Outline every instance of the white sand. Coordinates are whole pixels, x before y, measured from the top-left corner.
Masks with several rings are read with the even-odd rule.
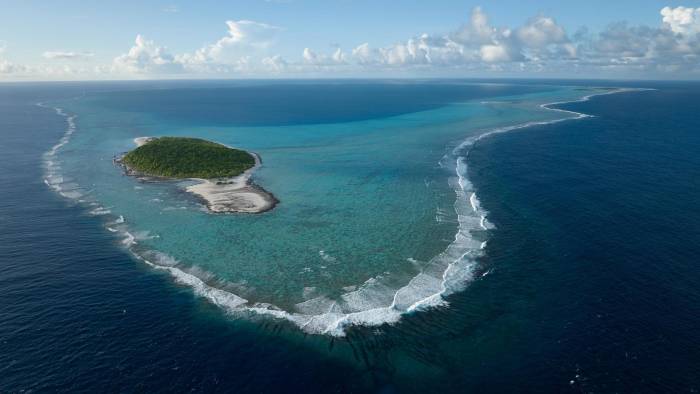
[[[218,213],[229,212],[252,213],[260,213],[271,209],[276,205],[277,201],[274,196],[252,183],[250,179],[254,171],[262,164],[258,155],[251,152],[255,159],[255,166],[238,176],[230,178],[208,179],[201,179],[195,178],[199,183],[186,187],[186,191],[194,194],[204,199],[209,210]],[[156,138],[153,137],[139,137],[134,139],[135,143],[140,146]]]
[[[155,137],[138,137],[133,140],[135,144],[139,147],[155,139]]]

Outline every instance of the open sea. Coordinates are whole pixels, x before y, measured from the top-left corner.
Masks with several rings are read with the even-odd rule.
[[[0,84],[0,392],[399,392],[698,392],[700,380],[700,83],[592,81],[342,80],[260,81],[168,81]],[[183,190],[191,181],[143,182],[123,174],[113,157],[134,148],[134,137],[169,135],[198,137],[259,153],[263,163],[252,179],[281,200],[274,210],[258,215],[208,213],[201,201]]]

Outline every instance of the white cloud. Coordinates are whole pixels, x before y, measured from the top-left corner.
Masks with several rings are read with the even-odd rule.
[[[390,45],[375,46],[367,42],[358,45],[347,54],[338,47],[324,53],[305,46],[296,59],[284,59],[275,49],[275,44],[283,29],[269,24],[247,20],[226,20],[226,35],[189,53],[174,54],[139,35],[128,52],[115,58],[109,71],[117,74],[168,75],[179,74],[184,75],[207,74],[223,76],[244,75],[262,75],[266,73],[350,73],[355,75],[376,72],[425,72],[439,74],[447,70],[452,73],[478,72],[571,74],[572,70],[596,74],[600,72],[681,72],[700,71],[700,8],[666,7],[660,10],[660,21],[656,27],[630,25],[616,22],[595,35],[581,31],[572,36],[550,16],[536,15],[519,26],[494,28],[483,9],[475,7],[465,24],[443,34],[420,34]],[[53,51],[44,53],[46,59],[85,59],[93,54]],[[4,59],[0,65],[0,70],[17,70],[21,68]],[[69,72],[57,66],[55,72]]]
[[[320,60],[318,55],[314,52],[308,48],[305,48],[303,51],[302,57],[304,61],[308,64],[319,64]]]
[[[141,35],[137,35],[134,44],[127,53],[116,57],[113,62],[113,71],[120,73],[143,74],[170,74],[179,73],[184,70],[181,63],[177,62],[173,56],[167,52],[167,48],[158,46],[152,41],[148,40]]]
[[[664,7],[660,12],[663,18],[662,19],[665,26],[675,33],[685,35],[694,35],[700,32],[700,8],[696,8],[696,9],[681,6],[674,8],[668,7]]]
[[[510,29],[498,29],[490,26],[488,19],[480,7],[476,7],[472,11],[469,22],[455,31],[448,34],[439,36],[424,34],[387,47],[374,48],[368,43],[361,44],[352,51],[352,59],[360,65],[376,67],[419,67],[423,68],[440,66],[447,67],[458,67],[480,63],[511,62],[523,60],[523,56],[514,39]]]
[[[352,51],[351,59],[360,65],[368,67],[389,67],[393,68],[410,67],[430,68],[435,67],[462,67],[492,69],[494,63],[518,63],[524,61],[538,61],[563,52],[572,57],[575,53],[575,49],[563,28],[551,18],[542,16],[531,19],[527,24],[514,31],[508,28],[496,28],[490,25],[487,17],[481,8],[477,7],[472,10],[468,23],[450,33],[436,36],[424,34],[387,47],[374,48],[368,43],[361,44]]]
[[[0,59],[0,74],[12,74],[24,72],[26,71],[26,67],[24,66],[12,63],[6,60]]]
[[[269,71],[274,73],[278,73],[282,72],[286,70],[288,66],[288,62],[279,55],[268,57],[262,59],[262,63],[265,68]]]
[[[344,52],[339,48],[338,47],[331,57],[335,63],[341,64],[346,62],[346,58],[347,58]]]
[[[469,70],[521,72],[538,72],[569,73],[573,70],[586,70],[591,73],[598,71],[642,72],[648,70],[659,72],[700,71],[700,8],[666,7],[660,11],[662,18],[659,27],[630,26],[625,23],[614,23],[596,35],[577,33],[572,37],[551,16],[539,15],[529,19],[522,26],[511,28],[497,28],[492,26],[483,10],[478,7],[473,9],[468,22],[453,32],[443,35],[424,34],[386,47],[374,47],[369,43],[360,44],[352,52],[347,62],[365,69],[419,69],[436,71],[439,67]],[[304,64],[318,64],[318,59],[328,58],[309,49],[303,55]]]
[[[379,56],[379,52],[375,49],[370,48],[369,43],[362,43],[352,50],[352,54],[353,58],[361,64],[370,64],[374,63]]]
[[[525,57],[532,59],[557,58],[576,57],[577,53],[576,47],[571,40],[562,26],[558,25],[553,18],[541,15],[530,19],[525,25],[516,29],[514,35],[518,42],[518,46]]]
[[[542,16],[538,16],[530,19],[527,23],[516,30],[515,35],[524,47],[533,48],[541,48],[553,44],[560,44],[570,42],[567,34],[563,28],[555,22],[553,18]]]
[[[347,57],[343,51],[339,47],[329,56],[322,54],[318,54],[309,48],[305,48],[302,53],[302,61],[304,64],[316,66],[329,66],[345,64]]]
[[[227,35],[221,38],[214,43],[201,48],[197,50],[192,54],[184,54],[178,57],[179,62],[193,65],[215,62],[223,57],[226,51],[230,49],[234,51],[233,55],[240,57],[245,55],[249,52],[263,50],[269,46],[274,40],[277,33],[281,30],[279,27],[263,23],[247,20],[234,21],[230,20],[226,22],[228,30]]]
[[[122,74],[146,74],[150,75],[197,74],[231,75],[233,73],[253,73],[265,70],[279,72],[287,68],[287,62],[279,56],[271,56],[266,53],[268,48],[275,39],[281,28],[268,24],[247,20],[231,21],[226,22],[227,34],[223,37],[190,53],[174,55],[168,52],[167,48],[160,46],[140,35],[137,36],[134,44],[126,54],[121,55],[114,59],[111,72]]]
[[[511,61],[511,57],[506,47],[499,45],[483,45],[480,49],[480,56],[482,60],[489,63],[502,62],[506,62]]]
[[[400,43],[390,47],[381,49],[383,60],[386,64],[393,65],[418,64],[428,64],[431,62],[430,49],[430,45],[427,41],[431,38],[427,35],[424,35],[418,38],[411,38],[405,43]]]
[[[219,42],[220,46],[239,43],[246,43],[252,45],[264,46],[268,45],[275,35],[280,29],[279,27],[263,23],[247,20],[242,20],[238,21],[227,21],[226,23],[228,27],[229,37],[224,37]]]
[[[58,60],[85,60],[93,57],[95,55],[90,52],[83,52],[61,51],[45,51],[41,56],[47,59]]]
[[[451,37],[457,42],[469,46],[478,46],[486,44],[492,44],[494,40],[499,33],[495,28],[489,25],[488,18],[481,8],[482,7],[475,7],[471,13],[469,22],[451,34]]]

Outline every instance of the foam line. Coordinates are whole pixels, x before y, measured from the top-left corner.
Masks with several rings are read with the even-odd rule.
[[[475,144],[478,140],[497,134],[530,127],[559,123],[564,121],[595,117],[592,115],[581,113],[574,111],[557,108],[551,108],[558,105],[589,101],[592,97],[621,93],[628,92],[647,91],[651,91],[656,89],[644,88],[619,88],[603,92],[590,94],[574,100],[547,103],[538,105],[539,107],[547,110],[574,115],[573,117],[562,118],[544,121],[533,121],[494,129],[486,132],[475,137],[469,138],[454,149],[453,154],[456,155],[465,148]]]

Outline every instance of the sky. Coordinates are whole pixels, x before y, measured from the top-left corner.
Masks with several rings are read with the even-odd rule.
[[[521,1],[421,0],[254,0],[220,1],[73,1],[0,0],[0,80],[82,80],[206,78],[438,77],[609,78],[638,79],[700,79],[700,0],[687,0],[681,4],[653,0]]]

